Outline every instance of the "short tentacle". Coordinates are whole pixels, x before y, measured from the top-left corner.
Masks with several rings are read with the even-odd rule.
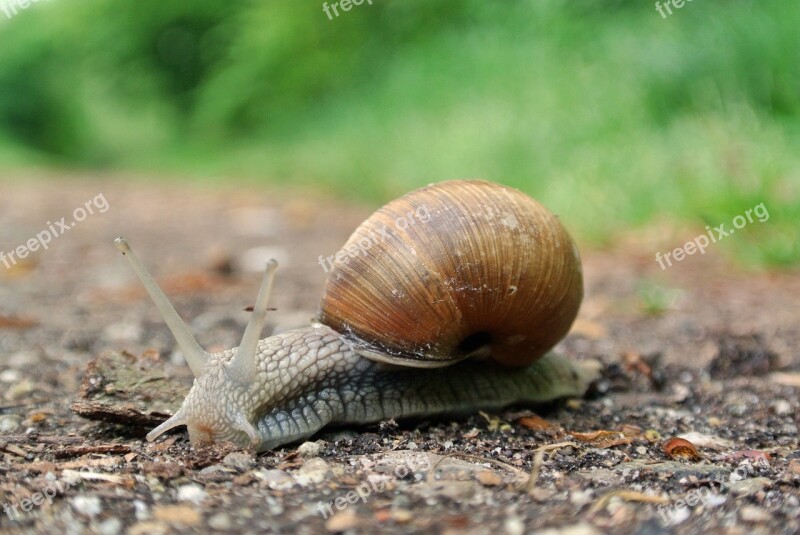
[[[181,408],[170,418],[154,429],[145,436],[149,442],[156,440],[159,436],[176,427],[187,425],[187,420],[183,408]]]

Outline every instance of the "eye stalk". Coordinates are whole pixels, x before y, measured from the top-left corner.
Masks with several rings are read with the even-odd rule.
[[[270,259],[267,263],[265,276],[262,282],[252,314],[244,333],[241,343],[235,356],[227,366],[226,370],[231,378],[241,383],[251,384],[256,372],[256,353],[258,344],[265,322],[269,298],[271,293],[278,264],[275,259]]]
[[[115,240],[115,245],[126,257],[156,306],[173,335],[196,379],[203,378],[211,355],[201,348],[187,326],[168,299],[131,248],[125,238],[120,237]],[[261,285],[251,317],[246,328],[240,345],[233,358],[225,365],[224,372],[233,381],[246,388],[253,383],[257,371],[256,356],[259,341],[265,322],[269,299],[278,265],[277,260],[271,259],[267,262],[265,275]],[[173,416],[148,434],[147,439],[151,441],[170,429],[188,423],[188,415],[183,405]],[[258,434],[252,424],[242,415],[237,415],[232,422],[232,427],[245,433],[254,445],[258,441]]]
[[[115,240],[116,246],[128,260],[134,271],[138,276],[174,337],[195,377],[200,377],[209,358],[209,354],[199,345],[171,303],[130,247],[125,238],[120,237]]]

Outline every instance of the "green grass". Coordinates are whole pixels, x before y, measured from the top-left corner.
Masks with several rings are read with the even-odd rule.
[[[468,0],[376,0],[328,22],[319,4],[283,0],[267,3],[202,1],[192,5],[148,0],[133,7],[120,1],[87,0],[86,4],[45,4],[10,21],[0,38],[0,85],[15,89],[0,98],[0,132],[15,156],[9,166],[31,162],[174,173],[202,177],[239,175],[254,180],[301,183],[342,195],[378,202],[429,182],[458,177],[483,177],[519,187],[551,207],[583,241],[601,244],[657,218],[688,222],[700,229],[726,222],[763,201],[769,210],[769,222],[751,225],[719,246],[744,264],[783,267],[800,263],[800,66],[795,37],[800,21],[800,5],[773,0],[718,3],[696,1],[662,20],[650,2],[526,0],[493,3]]]

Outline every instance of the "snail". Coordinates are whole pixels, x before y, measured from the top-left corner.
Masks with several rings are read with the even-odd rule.
[[[260,339],[278,263],[270,260],[240,347],[213,354],[205,353],[123,237],[114,242],[128,259],[173,334],[194,375],[194,383],[178,412],[146,436],[151,442],[170,429],[186,425],[191,443],[227,441],[262,451],[306,439],[328,424],[364,424],[392,418],[463,414],[478,409],[500,408],[516,403],[536,403],[585,394],[593,373],[572,360],[547,352],[568,333],[584,295],[580,253],[557,217],[523,192],[494,183],[475,180],[454,180],[429,185],[389,202],[360,225],[332,261],[317,315],[310,326]]]

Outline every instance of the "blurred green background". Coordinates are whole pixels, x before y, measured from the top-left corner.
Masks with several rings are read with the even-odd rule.
[[[132,170],[210,181],[240,179],[309,184],[331,193],[377,203],[431,181],[462,177],[483,177],[514,185],[537,197],[565,219],[581,240],[602,245],[630,229],[667,220],[702,227],[726,222],[763,201],[770,214],[769,222],[752,224],[722,249],[745,264],[759,266],[785,266],[800,263],[800,37],[800,4],[783,0],[692,0],[663,19],[651,1],[604,0],[372,0],[328,20],[319,1],[41,0],[9,18],[0,11],[0,174],[24,167]]]

